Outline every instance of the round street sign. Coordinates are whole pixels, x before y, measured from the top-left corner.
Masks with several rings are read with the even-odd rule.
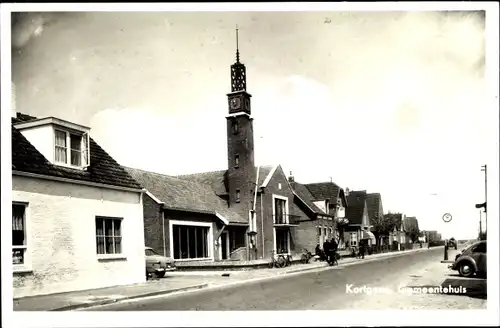
[[[452,215],[448,213],[445,213],[442,218],[443,218],[443,221],[447,223],[451,221],[452,219]]]

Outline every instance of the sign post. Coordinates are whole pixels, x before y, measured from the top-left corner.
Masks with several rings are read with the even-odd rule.
[[[444,251],[444,261],[448,261],[448,240],[445,240]],[[445,213],[442,218],[445,223],[447,223],[451,222],[452,218],[452,215],[448,213]]]

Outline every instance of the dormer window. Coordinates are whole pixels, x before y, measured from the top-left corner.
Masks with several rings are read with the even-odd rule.
[[[88,133],[75,133],[55,128],[55,164],[64,164],[76,167],[85,167],[89,165],[89,138]]]
[[[43,156],[53,164],[78,169],[84,169],[90,165],[90,140],[89,136],[90,128],[88,127],[53,117],[37,119],[15,124],[14,127],[23,134],[23,135]]]

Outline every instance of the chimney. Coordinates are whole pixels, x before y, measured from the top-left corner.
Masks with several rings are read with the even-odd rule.
[[[11,97],[11,115],[14,119],[15,118],[17,117],[16,110],[16,88],[14,83],[12,81],[11,83],[11,88],[12,92]]]
[[[295,181],[294,182],[294,177],[291,171],[290,172],[290,176],[289,174],[288,180],[290,183],[294,183]]]
[[[349,190],[350,192],[349,188],[346,188],[345,191],[345,196],[347,197],[349,194]]]

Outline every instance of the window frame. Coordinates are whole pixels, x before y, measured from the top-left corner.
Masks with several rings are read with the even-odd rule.
[[[274,194],[272,196],[272,208],[273,224],[289,224],[289,208],[288,197],[287,197]],[[277,211],[276,207],[277,203],[276,200],[284,201],[283,211],[282,215],[284,216],[284,222],[278,223],[277,222],[277,214],[276,216]]]
[[[23,224],[24,240],[23,239],[24,245],[20,246],[21,245],[13,245],[13,241],[11,246],[13,251],[16,249],[24,249],[23,258],[23,264],[16,264],[12,263],[14,273],[30,272],[32,271],[31,264],[31,253],[30,240],[28,232],[29,203],[21,201],[12,201],[12,206],[24,206]],[[11,214],[12,218],[13,218],[13,213]]]
[[[174,259],[176,262],[189,261],[199,261],[214,260],[214,237],[213,224],[208,222],[187,221],[181,220],[169,220],[169,231],[171,238],[169,238],[170,247],[169,252],[170,257]],[[206,238],[206,247],[208,258],[175,259],[174,244],[174,225],[183,226],[191,226],[203,228],[208,228]]]
[[[235,160],[234,165],[235,168],[239,168],[240,157],[239,154],[235,154],[234,159]]]
[[[124,250],[123,235],[123,225],[124,219],[121,217],[99,216],[95,216],[94,224],[95,228],[94,230],[95,238],[95,253],[98,259],[120,258],[121,259],[126,257]],[[109,237],[113,238],[113,249],[115,250],[116,246],[116,242],[115,238],[120,238],[120,252],[118,253],[114,252],[114,253],[99,253],[98,244],[98,238],[104,238],[104,251],[106,252],[106,237]],[[113,223],[112,228],[112,235],[110,236],[106,234],[105,225],[105,220],[112,220]],[[101,219],[103,220],[103,234],[98,236],[97,225],[97,221]],[[120,221],[120,235],[116,236],[115,233],[114,221]]]
[[[86,169],[90,164],[90,137],[88,132],[85,132],[73,130],[56,126],[53,130],[54,141],[53,148],[54,153],[53,160],[54,164],[56,165],[73,168],[82,169]],[[57,145],[57,133],[65,133],[65,141],[66,161],[64,162],[58,161],[56,155],[58,147],[63,148]],[[74,150],[80,152],[80,164],[76,165],[72,164],[72,152],[73,150],[71,146],[72,135],[76,136],[81,137],[80,146],[80,150]]]
[[[241,194],[240,189],[236,189],[235,194],[235,201],[236,203],[240,203],[241,201]]]
[[[231,130],[233,135],[237,135],[239,132],[239,124],[237,120],[233,120],[231,124],[232,124],[231,126]]]

